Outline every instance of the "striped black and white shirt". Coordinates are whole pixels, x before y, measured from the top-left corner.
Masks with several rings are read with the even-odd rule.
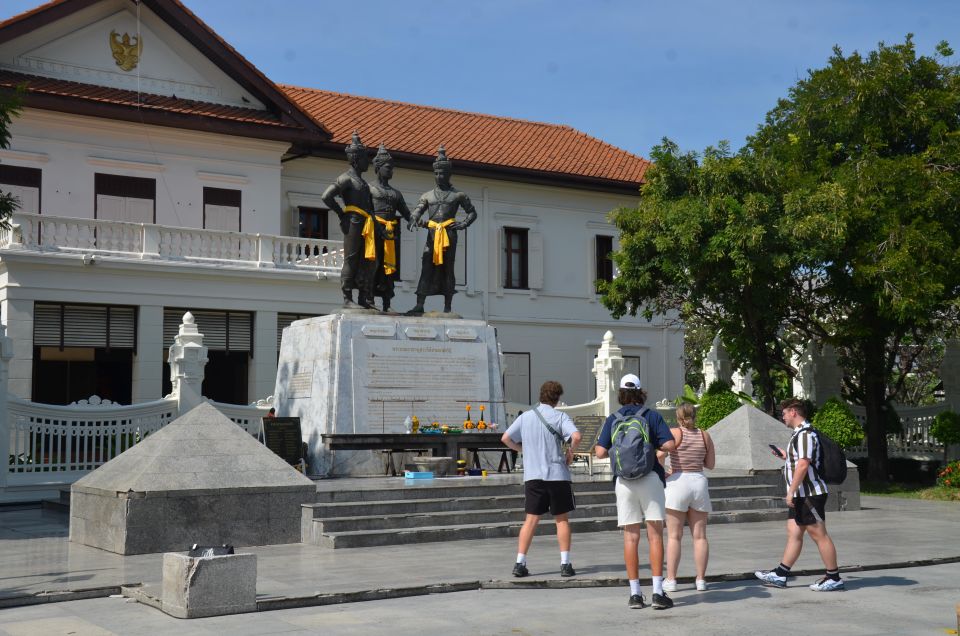
[[[786,450],[787,454],[784,471],[787,487],[792,483],[797,464],[800,459],[807,459],[810,463],[805,476],[797,491],[796,496],[826,495],[828,491],[826,483],[818,476],[815,470],[821,451],[817,436],[812,430],[809,422],[805,421],[795,431]]]

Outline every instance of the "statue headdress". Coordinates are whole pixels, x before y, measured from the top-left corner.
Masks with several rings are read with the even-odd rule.
[[[387,150],[384,143],[381,143],[379,147],[378,151],[373,160],[374,170],[377,170],[385,164],[393,162],[393,158]]]
[[[348,157],[352,158],[361,154],[366,153],[367,149],[365,145],[363,145],[357,132],[355,130],[352,134],[352,140],[350,144],[346,146],[345,151]]]
[[[452,162],[447,158],[445,149],[442,144],[439,148],[436,159],[433,164],[433,169],[442,168],[448,170],[452,170]]]

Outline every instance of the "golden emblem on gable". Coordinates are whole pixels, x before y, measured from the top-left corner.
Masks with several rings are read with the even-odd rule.
[[[143,47],[142,37],[138,35],[132,38],[128,33],[124,33],[121,37],[116,31],[112,30],[110,34],[109,42],[113,57],[120,68],[125,71],[130,71],[138,66]]]

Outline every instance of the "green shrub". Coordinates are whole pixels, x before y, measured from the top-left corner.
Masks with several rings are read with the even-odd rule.
[[[707,393],[700,399],[696,422],[698,427],[705,430],[709,428],[741,406],[741,401],[730,389],[721,392]]]
[[[936,416],[930,430],[931,435],[944,444],[960,444],[960,414],[948,410],[940,413]]]
[[[842,448],[847,448],[858,445],[863,441],[864,431],[847,404],[835,396],[823,404],[812,421],[813,426],[822,431],[833,440]]]
[[[721,379],[717,379],[710,383],[708,387],[705,392],[705,395],[710,394],[716,394],[723,393],[731,391],[731,385],[727,382]]]
[[[960,489],[960,460],[956,460],[946,465],[938,474],[937,485],[943,487]]]

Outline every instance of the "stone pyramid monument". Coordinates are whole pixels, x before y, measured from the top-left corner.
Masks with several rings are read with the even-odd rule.
[[[315,501],[315,485],[211,405],[204,402],[73,484],[71,489],[70,540],[120,554],[133,554],[186,550],[194,543],[210,545],[228,544],[249,546],[300,542],[301,504]]]
[[[716,455],[716,469],[754,472],[763,471],[781,471],[784,461],[774,456],[768,445],[773,444],[785,449],[791,437],[791,431],[781,422],[751,405],[744,405],[709,428],[709,433],[714,442]]]

